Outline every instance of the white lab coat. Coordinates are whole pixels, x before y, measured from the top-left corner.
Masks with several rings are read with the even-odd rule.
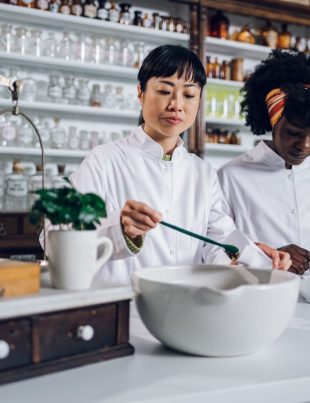
[[[225,200],[224,206],[225,212],[232,217],[238,229],[248,235],[251,239],[265,242],[276,248],[293,243],[310,250],[310,156],[301,164],[286,170],[284,160],[262,141],[253,149],[227,163],[220,169],[218,173]]]
[[[131,135],[116,142],[99,146],[89,153],[76,172],[71,175],[70,179],[75,188],[82,192],[94,192],[103,198],[106,203],[108,217],[102,221],[99,230],[101,235],[105,235],[112,239],[114,246],[114,252],[111,260],[102,269],[98,275],[102,280],[115,282],[130,283],[132,271],[142,267],[164,265],[199,264],[204,262],[228,264],[230,260],[221,248],[206,246],[202,242],[160,225],[146,235],[141,253],[133,255],[127,247],[121,230],[120,219],[121,209],[128,199],[144,202],[162,213],[164,220],[185,228],[205,235],[221,242],[235,229],[232,219],[224,214],[222,208],[222,196],[216,173],[207,162],[187,152],[181,140],[173,153],[171,162],[163,160],[163,148],[143,131],[142,127],[138,127]]]

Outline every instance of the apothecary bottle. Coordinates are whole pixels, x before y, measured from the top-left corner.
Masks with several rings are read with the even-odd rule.
[[[61,0],[59,11],[62,14],[66,15],[70,15],[71,12],[69,0]]]
[[[158,13],[154,13],[152,14],[153,18],[153,24],[152,24],[154,29],[160,29],[160,25],[161,19],[160,15]]]
[[[138,10],[134,12],[134,14],[133,25],[138,26],[143,26],[143,23],[142,12]]]
[[[48,88],[48,97],[50,101],[50,102],[54,102],[57,103],[62,101],[62,88],[60,84],[60,76],[55,74],[51,74]]]
[[[122,24],[126,25],[130,25],[131,23],[131,19],[130,12],[131,4],[127,3],[120,3],[119,5],[121,9],[120,12],[119,22]]]
[[[153,24],[153,20],[152,19],[148,13],[145,13],[143,20],[143,26],[146,28],[152,28]]]
[[[48,10],[49,4],[48,0],[37,0],[36,3],[36,8],[41,10],[43,11]]]
[[[49,3],[49,11],[54,13],[58,13],[59,12],[60,2],[59,0],[50,0]]]
[[[55,124],[50,133],[51,135],[51,143],[52,147],[57,149],[61,149],[65,148],[66,142],[66,137],[64,129],[61,127],[60,126],[60,120],[57,118],[54,119]]]
[[[263,45],[271,47],[273,49],[275,49],[277,47],[278,37],[278,32],[276,28],[272,25],[270,21],[266,21],[266,25],[262,28],[261,33],[262,37]]]
[[[119,22],[119,19],[120,13],[115,1],[112,1],[111,4],[111,6],[109,10],[109,20],[112,22]]]
[[[99,4],[97,12],[97,18],[101,20],[108,20],[108,14],[107,1],[103,0],[99,0]]]
[[[90,97],[90,90],[88,84],[88,80],[83,78],[80,78],[78,81],[77,92],[77,99],[79,104],[82,105],[89,105]]]
[[[74,77],[72,76],[68,76],[64,78],[63,97],[64,103],[69,104],[73,104],[75,103],[76,95],[76,89],[74,83]]]
[[[229,27],[230,23],[228,18],[224,15],[222,11],[217,11],[217,12],[210,20],[210,36],[217,37],[223,39],[229,39]]]
[[[82,16],[83,12],[82,0],[73,0],[72,4],[71,5],[71,14],[75,16]]]
[[[102,97],[100,87],[100,85],[96,84],[94,84],[92,88],[92,91],[90,97],[90,106],[97,107],[101,107],[102,105]]]
[[[288,49],[291,47],[291,43],[292,35],[288,30],[287,28],[287,24],[282,24],[281,27],[282,27],[282,31],[280,33],[278,37],[277,47],[281,49]]]
[[[86,0],[84,4],[83,11],[83,16],[89,18],[96,18],[97,16],[97,8],[98,8],[97,4],[95,0]]]

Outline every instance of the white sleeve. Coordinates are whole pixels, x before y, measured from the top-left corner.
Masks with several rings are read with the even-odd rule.
[[[233,220],[223,211],[223,196],[216,173],[213,171],[211,178],[211,192],[210,197],[211,199],[209,216],[207,228],[207,237],[218,242],[225,242],[226,237],[236,229]],[[204,263],[211,264],[229,264],[231,260],[224,251],[224,249],[210,244],[205,244],[202,251],[202,256]]]
[[[223,196],[223,208],[224,212],[228,215],[235,221],[235,218],[232,203],[232,198],[231,194],[229,190],[229,185],[228,185],[226,176],[223,169],[218,170],[218,175],[219,183],[220,183]]]
[[[100,154],[95,150],[89,153],[87,157],[83,161],[75,173],[70,176],[70,180],[74,188],[83,193],[94,193],[101,197],[105,202],[108,197],[106,183],[106,170],[102,160],[104,160],[104,155]],[[100,220],[101,221],[97,228],[100,236],[105,236],[111,239],[113,243],[113,253],[110,260],[117,260],[126,258],[136,256],[127,246],[122,230],[120,220],[121,209],[116,209],[116,210],[108,213],[108,217]],[[52,225],[46,225],[46,231],[53,229]],[[41,232],[40,239],[41,246],[43,243],[43,235]]]

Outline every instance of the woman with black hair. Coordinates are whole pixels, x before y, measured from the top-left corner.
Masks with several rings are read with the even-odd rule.
[[[98,231],[113,240],[114,252],[112,259],[98,275],[105,280],[124,283],[130,283],[132,272],[140,267],[162,265],[190,264],[208,262],[231,263],[223,251],[161,226],[156,226],[162,218],[194,231],[206,234],[220,242],[235,229],[232,219],[223,213],[221,195],[216,174],[206,162],[187,152],[179,136],[194,123],[198,111],[202,91],[206,81],[204,68],[196,55],[188,49],[179,46],[167,45],[154,49],[145,59],[138,75],[138,96],[142,109],[143,124],[135,129],[131,135],[116,142],[97,147],[86,157],[79,168],[70,178],[73,185],[82,192],[94,192],[101,196],[106,202],[108,218],[103,220]],[[261,247],[273,260],[274,267],[286,269],[290,266],[289,255],[275,250],[265,245]]]
[[[292,263],[290,271],[301,274],[309,268],[310,256],[310,92],[310,56],[300,52],[282,51],[277,50],[259,65],[244,86],[242,108],[246,116],[246,124],[251,127],[253,133],[259,135],[272,131],[272,140],[260,142],[255,148],[236,158],[220,169],[219,176],[225,200],[225,210],[235,220],[236,227],[253,239],[258,239],[284,251],[290,252]]]

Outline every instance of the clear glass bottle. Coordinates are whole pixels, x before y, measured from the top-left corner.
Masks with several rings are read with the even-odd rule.
[[[27,76],[23,78],[23,86],[20,93],[20,98],[25,101],[30,102],[32,102],[36,100],[37,96],[37,84],[31,73],[27,73],[26,75]]]
[[[117,64],[119,60],[120,50],[120,41],[115,39],[111,37],[108,37],[106,41],[106,52],[105,57],[107,65],[108,64],[113,65]]]
[[[109,9],[109,21],[114,22],[119,22],[119,20],[120,14],[119,9],[116,3],[116,1],[111,1],[111,5]]]
[[[127,3],[120,3],[119,6],[121,8],[120,12],[119,23],[126,25],[130,25],[131,23],[131,17],[130,12],[131,4]]]
[[[131,67],[132,66],[134,62],[133,58],[134,52],[134,50],[132,42],[128,40],[124,40],[121,44],[120,53],[119,65]]]
[[[90,106],[97,107],[101,107],[102,105],[102,98],[100,85],[96,84],[94,84],[92,88],[92,91],[90,97]]]
[[[58,48],[58,54],[57,56],[64,60],[66,60],[68,61],[73,59],[73,54],[74,44],[69,33],[67,32],[65,32],[61,41]]]
[[[80,147],[80,136],[77,130],[77,127],[75,126],[70,126],[68,132],[68,148],[74,150],[78,150]]]
[[[273,26],[269,20],[267,20],[265,25],[261,30],[262,41],[264,46],[268,46],[274,49],[276,48],[278,40],[278,33],[277,29]]]
[[[98,3],[94,0],[85,0],[84,6],[83,9],[83,16],[88,18],[92,18],[92,19],[97,17],[97,13]]]
[[[134,57],[135,59],[133,67],[138,68],[140,68],[145,57],[145,43],[143,42],[138,42],[134,43]]]
[[[27,177],[23,174],[23,170],[19,162],[14,160],[13,165],[13,170],[12,174],[7,175],[6,184],[6,192],[5,190],[6,195],[19,198],[20,197],[26,197],[28,192],[28,182]]]
[[[121,86],[116,86],[115,89],[115,99],[116,107],[119,111],[120,110],[124,109],[124,92],[123,94],[124,88]]]
[[[90,136],[88,131],[84,130],[80,131],[80,146],[81,150],[89,150],[91,146],[90,140]]]
[[[50,148],[50,125],[48,119],[44,118],[45,117],[41,117],[36,120],[34,120],[34,122],[38,130],[44,147],[46,148]],[[35,148],[40,148],[40,144],[38,139],[35,135],[34,144]]]
[[[30,33],[30,38],[27,44],[27,53],[34,56],[39,57],[42,55],[42,32],[39,30],[32,30]]]
[[[71,76],[66,76],[64,80],[63,95],[63,97],[64,103],[69,104],[74,104],[76,99],[76,89],[74,83],[74,76],[70,75]]]
[[[18,6],[20,6],[30,8],[35,8],[36,5],[35,0],[18,0]]]
[[[29,123],[24,123],[18,127],[16,141],[16,146],[19,147],[29,147],[33,146],[34,137],[34,133],[33,129],[30,125]]]
[[[14,51],[22,55],[26,55],[27,54],[28,42],[29,39],[28,34],[28,29],[24,28],[25,27],[18,26],[15,30],[16,34],[15,35],[15,42]]]
[[[0,140],[0,145],[4,147],[11,147],[16,145],[16,141],[17,129],[20,123],[20,119],[17,117],[13,116],[9,116],[4,118],[3,122],[1,124]]]
[[[95,148],[96,147],[100,144],[99,132],[97,131],[91,131],[90,134],[90,145],[91,149]]]
[[[116,106],[114,89],[111,84],[105,84],[104,86],[104,90],[102,96],[102,103],[105,108],[112,109]]]
[[[152,25],[154,29],[160,29],[160,25],[161,19],[160,15],[158,13],[154,13],[152,14],[153,20],[153,21]]]
[[[60,13],[66,15],[70,15],[71,11],[70,7],[70,3],[69,0],[61,0],[60,2],[60,6],[59,11]]]
[[[72,4],[71,5],[71,14],[75,16],[82,16],[83,12],[83,8],[82,1],[80,0],[73,0]]]
[[[49,101],[52,102],[56,103],[63,102],[62,95],[62,88],[60,82],[60,76],[56,74],[51,74],[49,77],[48,96]]]
[[[97,12],[97,18],[101,20],[108,20],[108,14],[107,1],[103,0],[99,0],[99,4]]]
[[[36,3],[36,8],[41,10],[43,11],[47,11],[49,6],[49,1],[47,0],[37,0]]]
[[[43,50],[42,52],[43,56],[54,58],[54,57],[58,57],[59,53],[59,44],[54,32],[48,32],[48,36],[47,37],[44,41]]]
[[[99,64],[104,63],[105,55],[106,42],[105,38],[97,37],[97,36],[92,38],[92,44],[93,42],[91,59],[90,61],[96,64]]]
[[[55,118],[54,120],[55,124],[53,128],[52,128],[50,132],[51,140],[51,144],[52,148],[59,149],[65,149],[66,147],[66,137],[65,130],[60,126],[60,122],[59,118]]]
[[[153,26],[153,21],[149,14],[147,13],[145,13],[143,20],[143,26],[146,28],[152,28]]]
[[[89,87],[88,80],[83,78],[79,78],[81,79],[78,79],[77,92],[77,100],[80,106],[81,105],[89,105],[90,99],[90,91]]]
[[[0,50],[9,53],[13,51],[14,49],[14,44],[15,36],[13,32],[13,28],[11,25],[7,24],[1,24],[0,41]]]

